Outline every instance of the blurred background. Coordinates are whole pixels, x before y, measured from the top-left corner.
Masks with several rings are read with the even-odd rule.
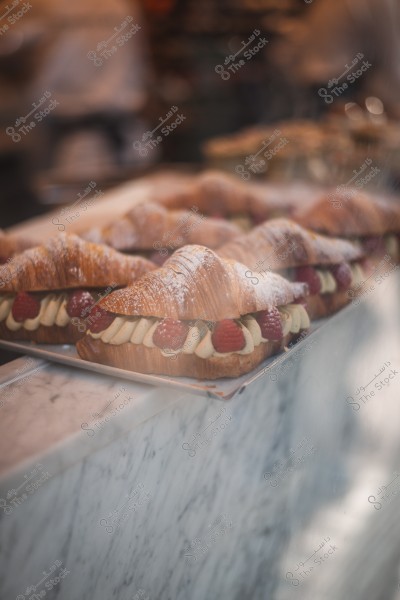
[[[397,159],[400,151],[399,102],[400,67],[399,48],[400,5],[397,0],[202,0],[118,0],[111,3],[100,0],[23,2],[16,0],[1,3],[0,28],[0,174],[2,211],[1,228],[76,199],[76,193],[92,179],[103,189],[157,170],[160,164],[190,170],[205,166],[219,166],[246,178],[244,161],[255,154],[273,134],[280,144],[272,159],[252,167],[251,176],[277,180],[301,179],[321,183],[346,182],[368,156],[380,168],[380,176],[369,183],[396,190],[399,181]]]

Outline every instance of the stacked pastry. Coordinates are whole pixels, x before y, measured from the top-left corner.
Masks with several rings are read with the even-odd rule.
[[[334,313],[348,303],[351,297],[348,292],[351,287],[360,284],[367,276],[366,266],[363,260],[364,252],[360,247],[346,240],[330,238],[316,234],[287,219],[274,219],[256,227],[252,231],[221,247],[218,251],[220,256],[238,260],[250,268],[244,273],[257,288],[259,281],[259,274],[266,271],[274,271],[292,281],[300,281],[308,284],[310,295],[307,301],[307,309],[311,318],[319,318]]]
[[[210,249],[196,245],[180,248],[161,268],[146,274],[126,289],[116,291],[99,302],[100,308],[105,311],[108,319],[101,331],[90,327],[86,335],[77,344],[78,353],[84,359],[144,373],[156,373],[212,379],[223,377],[236,377],[253,369],[266,358],[276,353],[311,325],[302,302],[309,291],[305,283],[290,283],[278,275],[270,273],[260,276],[259,284],[254,286],[246,275],[247,268],[236,261],[222,259]]]
[[[141,257],[133,257],[125,256],[110,248],[86,242],[74,235],[60,234],[43,245],[26,250],[14,258],[12,262],[0,266],[0,336],[7,340],[29,340],[41,343],[62,344],[75,342],[83,335],[89,325],[94,330],[102,327],[107,320],[107,316],[96,303],[96,296],[101,296],[119,287],[127,285],[144,273],[155,268],[154,264]]]

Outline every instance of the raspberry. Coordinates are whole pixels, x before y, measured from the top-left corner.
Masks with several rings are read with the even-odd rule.
[[[260,327],[263,338],[272,341],[280,341],[283,337],[283,333],[281,321],[280,314],[277,308],[273,308],[267,310],[261,311],[256,314],[255,317]]]
[[[95,305],[91,310],[89,316],[87,320],[89,329],[94,333],[99,333],[104,330],[108,328],[115,319],[115,315]]]
[[[307,266],[302,267],[297,267],[295,270],[295,281],[303,282],[308,284],[309,288],[310,295],[318,294],[321,290],[321,283],[318,275],[316,271],[313,267]]]
[[[71,317],[77,317],[84,318],[89,315],[90,309],[94,303],[93,296],[87,291],[81,290],[77,290],[72,293],[69,297],[67,302],[66,309],[67,314]]]
[[[385,246],[384,242],[383,237],[375,236],[370,236],[362,239],[362,245],[366,253],[368,254],[380,252],[385,252]]]
[[[331,266],[330,270],[336,281],[338,289],[338,291],[344,291],[348,290],[351,286],[352,280],[352,272],[349,263],[342,263],[340,264]]]
[[[189,331],[188,325],[182,321],[166,318],[158,325],[153,334],[153,343],[159,348],[163,350],[177,350],[183,347],[185,341]]]
[[[40,302],[37,298],[30,294],[26,292],[19,292],[16,296],[12,308],[12,316],[16,322],[22,322],[26,319],[31,319],[37,317],[40,311]]]
[[[245,347],[245,339],[243,331],[235,321],[229,319],[225,319],[216,323],[212,335],[212,342],[214,347],[217,352],[224,353],[239,351]]]

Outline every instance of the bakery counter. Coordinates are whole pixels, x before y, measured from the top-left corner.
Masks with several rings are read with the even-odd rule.
[[[390,535],[391,516],[397,508],[397,498],[380,502],[384,510],[379,511],[368,499],[391,480],[398,464],[399,382],[399,275],[395,272],[370,293],[315,332],[313,344],[298,357],[294,348],[275,382],[266,374],[228,401],[155,388],[24,357],[0,368],[1,401],[0,504],[0,597],[5,600],[48,597],[63,600],[119,599],[192,600],[226,599],[279,600],[319,598],[378,599],[383,579],[387,598],[392,598],[398,581],[382,559],[382,547],[389,556],[400,556],[398,536]],[[356,570],[362,570],[362,586]]]

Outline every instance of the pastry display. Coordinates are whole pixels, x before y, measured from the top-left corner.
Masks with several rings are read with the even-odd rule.
[[[77,344],[78,353],[83,359],[139,372],[212,379],[223,377],[236,377],[252,370],[265,359],[282,349],[309,327],[310,321],[303,303],[309,287],[304,283],[291,283],[274,273],[260,274],[258,285],[254,285],[246,274],[248,268],[239,262],[221,258],[211,249],[196,244],[178,249],[162,267],[146,274],[127,288],[113,292],[98,303],[104,314],[103,321],[90,326],[87,333]]]
[[[36,247],[24,249],[31,241],[0,233],[0,252],[9,257],[0,267],[0,338],[50,344],[76,344],[79,356],[84,360],[142,373],[210,379],[239,376],[251,371],[267,358],[281,351],[297,340],[313,319],[329,316],[359,297],[365,281],[370,277],[377,259],[400,261],[400,208],[393,199],[342,186],[332,190],[317,185],[250,182],[219,171],[206,171],[199,174],[186,174],[175,179],[170,171],[154,178],[146,193],[151,192],[151,200],[135,204],[128,213],[110,220],[109,224],[83,231],[80,235],[61,233]]]
[[[190,210],[168,210],[159,204],[151,202],[137,204],[126,214],[102,228],[94,228],[79,234],[85,239],[98,243],[106,244],[118,250],[126,252],[139,252],[147,255],[152,260],[160,264],[176,249],[189,243],[197,243],[206,245],[211,248],[215,248],[239,235],[240,230],[235,224],[219,219],[207,218],[194,202]]]
[[[104,312],[97,306],[98,298],[119,287],[127,285],[146,272],[155,268],[154,264],[144,258],[125,256],[111,248],[87,242],[72,234],[59,234],[42,245],[26,250],[15,257],[12,263],[0,266],[0,338],[7,340],[29,340],[41,343],[62,344],[73,343],[83,335],[89,325],[100,322],[104,319]]]
[[[307,300],[307,309],[311,318],[318,318],[334,313],[350,301],[349,289],[362,283],[368,277],[364,260],[364,253],[360,247],[346,240],[334,239],[316,234],[287,219],[275,219],[261,224],[250,232],[223,246],[218,250],[218,254],[224,258],[235,259],[249,267],[245,274],[257,288],[260,273],[272,271],[280,274],[291,281],[301,281],[308,284],[310,295]]]
[[[296,210],[293,217],[299,224],[324,234],[348,238],[360,242],[368,256],[372,258],[380,258],[387,253],[396,261],[400,261],[400,206],[388,200],[375,198],[371,195],[356,189],[335,189],[324,194],[311,204],[303,209]]]

